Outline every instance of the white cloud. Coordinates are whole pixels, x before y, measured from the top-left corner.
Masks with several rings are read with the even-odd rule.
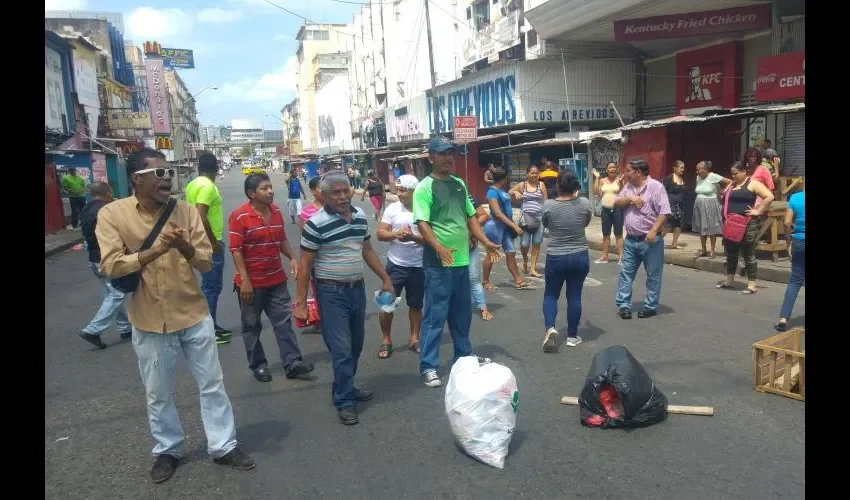
[[[88,3],[87,0],[45,0],[45,10],[82,10],[86,8]]]
[[[220,87],[219,91],[212,95],[217,101],[222,99],[261,103],[268,103],[276,105],[281,105],[291,98],[296,89],[297,67],[297,60],[295,56],[290,56],[284,65],[256,79],[244,79],[237,82],[226,83]]]
[[[147,40],[186,35],[191,31],[193,22],[192,16],[182,9],[174,8],[157,9],[149,7],[141,7],[133,10],[127,15],[125,24],[129,37]],[[169,40],[156,40],[166,44]]]
[[[240,10],[227,10],[216,7],[214,8],[206,8],[200,11],[197,15],[198,21],[202,23],[219,24],[231,22],[239,19],[243,17],[243,12]]]

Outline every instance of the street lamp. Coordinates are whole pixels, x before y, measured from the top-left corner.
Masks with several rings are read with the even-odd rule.
[[[200,91],[193,95],[192,96],[191,98],[186,101],[188,103],[192,101],[196,100],[197,97],[205,91],[208,90],[218,90],[218,87],[214,86],[209,86],[204,88]]]

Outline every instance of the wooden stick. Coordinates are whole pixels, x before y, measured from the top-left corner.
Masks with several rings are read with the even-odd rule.
[[[713,407],[699,406],[668,405],[667,408],[668,413],[675,414],[699,415],[706,416],[713,416],[714,412]],[[578,397],[570,396],[563,396],[561,399],[561,404],[567,405],[578,406]]]

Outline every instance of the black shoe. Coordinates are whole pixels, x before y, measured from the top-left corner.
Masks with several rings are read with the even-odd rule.
[[[653,310],[649,310],[644,308],[645,309],[641,309],[638,313],[638,318],[649,318],[657,315],[657,311]]]
[[[256,379],[261,382],[269,382],[272,380],[272,376],[269,371],[267,367],[262,367],[253,371],[253,374]]]
[[[359,421],[356,409],[353,407],[345,407],[338,410],[338,415],[340,420],[343,425],[355,425],[359,423]]]
[[[213,459],[216,464],[223,465],[228,465],[235,469],[245,471],[254,469],[256,465],[253,459],[242,451],[237,447],[222,457]]]
[[[102,350],[108,346],[100,340],[100,336],[83,332],[80,332],[80,337],[90,343]]]
[[[179,462],[177,458],[171,455],[164,454],[157,456],[150,471],[150,475],[153,483],[158,484],[163,482],[171,478],[175,471]]]
[[[308,374],[314,370],[314,365],[309,363],[305,363],[300,360],[298,360],[289,365],[289,369],[286,372],[286,379],[292,379],[297,378],[300,376]]]
[[[625,308],[620,308],[619,313],[618,313],[621,319],[628,320],[632,319],[632,315],[631,311],[627,308],[623,307]]]
[[[374,397],[372,391],[355,388],[355,397],[356,401],[361,402],[365,402],[370,400]]]
[[[132,338],[132,331],[128,332],[124,332],[120,333],[120,339],[123,340],[128,340]]]

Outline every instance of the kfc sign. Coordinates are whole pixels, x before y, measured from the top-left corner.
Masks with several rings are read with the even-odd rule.
[[[692,12],[638,19],[619,20],[614,22],[614,39],[618,42],[638,42],[652,40],[693,37],[762,30],[769,29],[771,25],[771,7],[769,3],[710,11]]]
[[[780,101],[805,97],[805,51],[798,52],[763,58],[757,62],[757,76],[755,84],[756,100],[761,101]]]
[[[732,108],[738,106],[741,87],[740,74],[740,45],[735,41],[698,50],[677,54],[677,73],[676,98],[678,112],[689,109],[713,107]]]

